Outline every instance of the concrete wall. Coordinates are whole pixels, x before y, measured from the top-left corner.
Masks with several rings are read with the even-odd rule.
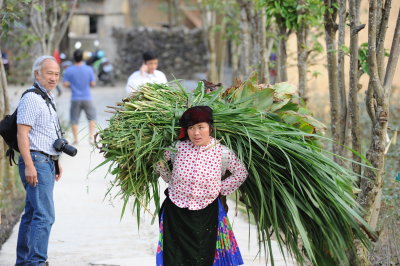
[[[156,52],[159,56],[159,70],[163,71],[167,76],[168,80],[175,78],[182,79],[188,79],[197,73],[206,71],[207,57],[207,52],[203,38],[202,31],[197,29],[189,30],[183,28],[170,30],[163,29],[157,30],[149,28],[140,27],[135,29],[128,29],[120,28],[114,30],[113,36],[117,46],[117,57],[115,66],[122,79],[126,78],[133,72],[139,69],[142,63],[142,53],[149,50]]]

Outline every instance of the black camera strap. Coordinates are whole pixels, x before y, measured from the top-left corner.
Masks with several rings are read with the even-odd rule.
[[[48,94],[43,91],[36,82],[33,85],[45,100],[46,102],[46,104],[49,110],[50,116],[51,118],[56,131],[56,133],[59,139],[62,138],[63,138],[64,133],[61,128],[60,122],[57,114],[57,125],[55,122],[52,115],[50,108],[50,104],[55,112],[57,113],[57,111],[55,106],[53,102],[48,95]],[[60,135],[61,133],[61,137]]]

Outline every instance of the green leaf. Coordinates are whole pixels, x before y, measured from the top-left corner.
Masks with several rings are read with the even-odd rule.
[[[33,7],[35,9],[39,12],[43,12],[43,6],[36,4],[34,4]]]
[[[271,88],[267,88],[257,92],[254,95],[254,105],[258,111],[263,112],[267,112],[269,111],[274,99],[274,92]]]

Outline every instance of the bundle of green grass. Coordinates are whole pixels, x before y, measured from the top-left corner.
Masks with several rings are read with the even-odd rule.
[[[358,239],[367,246],[369,241],[362,228],[369,227],[360,216],[361,210],[353,195],[356,175],[332,161],[332,155],[322,149],[319,141],[324,137],[319,133],[324,126],[311,117],[307,110],[297,103],[294,87],[286,83],[269,86],[258,85],[254,76],[232,90],[226,91],[222,89],[205,94],[204,82],[200,82],[194,93],[187,93],[180,85],[173,87],[166,85],[148,84],[143,86],[140,92],[130,96],[117,106],[107,128],[100,131],[98,144],[105,157],[104,165],[111,162],[109,171],[115,176],[112,186],[117,188],[125,204],[132,198],[138,219],[142,210],[149,210],[149,205],[154,203],[157,211],[160,205],[159,175],[155,171],[155,163],[163,159],[163,154],[177,139],[179,118],[188,107],[199,105],[207,105],[212,107],[214,116],[214,137],[235,152],[247,166],[249,176],[237,193],[257,225],[260,248],[266,248],[273,265],[271,242],[272,235],[283,251],[284,246],[301,266],[310,260],[314,265],[345,265],[354,239]]]

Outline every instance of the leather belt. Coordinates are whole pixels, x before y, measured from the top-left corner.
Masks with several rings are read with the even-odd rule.
[[[51,155],[41,151],[34,150],[30,150],[30,152],[37,152],[42,154],[54,161],[58,160],[59,159],[59,155]]]

